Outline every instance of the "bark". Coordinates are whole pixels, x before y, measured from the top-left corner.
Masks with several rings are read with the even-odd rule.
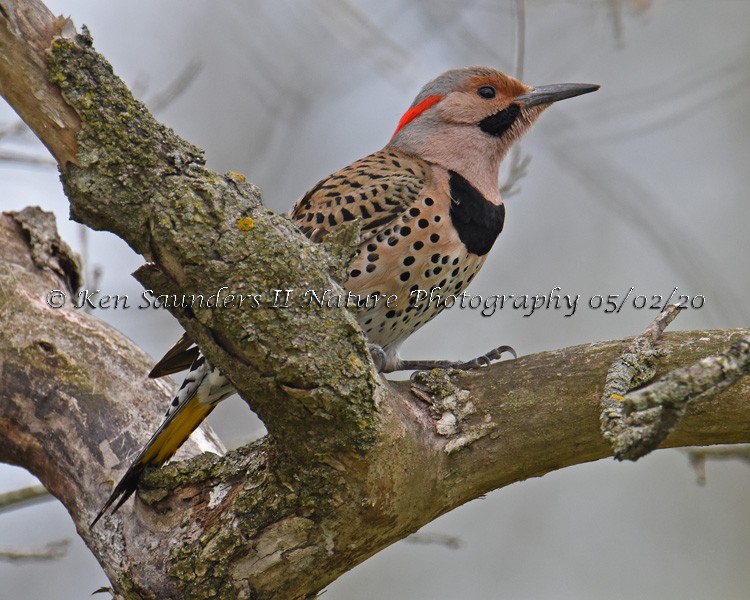
[[[105,569],[119,598],[300,598],[314,594],[346,570],[452,508],[496,488],[559,468],[612,455],[600,429],[600,400],[610,365],[626,341],[603,342],[529,356],[473,373],[426,372],[412,382],[390,383],[376,374],[355,319],[344,308],[306,306],[295,292],[287,309],[269,307],[274,289],[341,291],[336,279],[348,262],[345,240],[333,240],[325,247],[311,243],[284,218],[263,208],[258,190],[235,173],[219,175],[205,168],[201,152],[155,121],[93,49],[89,34],[74,35],[71,23],[55,18],[37,1],[0,2],[0,90],[57,158],[74,219],[116,233],[151,262],[135,275],[158,294],[261,294],[261,307],[176,308],[172,311],[209,359],[229,377],[270,432],[263,440],[224,456],[205,454],[146,474],[138,498],[91,530],[87,526],[135,451],[156,425],[170,396],[164,385],[147,379],[147,358],[115,331],[69,305],[55,310],[47,303],[51,289],[73,294],[80,281],[76,259],[55,234],[49,218],[36,209],[4,216],[0,224],[0,367],[2,374],[0,460],[29,468],[69,510],[81,535]],[[691,402],[662,446],[750,442],[747,377],[702,403]],[[663,373],[724,349],[750,330],[669,333],[659,343],[658,371]]]

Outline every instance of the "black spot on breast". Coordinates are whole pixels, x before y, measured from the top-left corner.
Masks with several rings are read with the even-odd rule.
[[[449,182],[451,198],[450,215],[452,223],[458,234],[461,241],[470,253],[480,256],[487,254],[502,230],[505,216],[504,204],[496,205],[490,202],[462,176],[451,170]]]
[[[341,211],[344,221],[351,221],[355,219],[354,215],[348,210],[344,207]]]
[[[516,104],[510,104],[508,107],[489,116],[480,121],[478,125],[482,131],[492,136],[499,137],[511,127],[520,113],[520,107]]]

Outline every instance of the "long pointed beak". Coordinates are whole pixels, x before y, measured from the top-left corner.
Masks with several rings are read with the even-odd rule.
[[[516,97],[512,101],[520,104],[525,108],[541,104],[546,104],[592,92],[597,90],[601,87],[596,84],[586,84],[570,83],[568,84],[556,84],[539,86],[530,92]]]

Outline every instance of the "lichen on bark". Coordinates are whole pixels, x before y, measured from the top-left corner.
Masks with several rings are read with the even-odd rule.
[[[222,288],[235,295],[259,294],[269,303],[275,289],[342,291],[331,275],[341,270],[341,259],[329,255],[321,245],[309,242],[289,221],[262,206],[259,190],[235,174],[219,175],[205,168],[202,152],[156,121],[113,73],[109,64],[94,50],[87,30],[72,39],[56,38],[49,53],[51,77],[81,118],[78,165],[69,164],[61,176],[75,220],[116,233],[156,265],[159,271],[140,269],[135,275],[158,294],[194,294],[208,298]],[[354,447],[364,449],[375,439],[377,424],[377,382],[357,320],[344,308],[300,304],[280,311],[265,304],[254,310],[177,309],[172,311],[210,360],[231,379],[276,439],[283,439],[286,450],[310,457],[317,452]],[[311,418],[322,425],[311,439],[299,439],[298,430]],[[252,222],[252,228],[237,225]]]

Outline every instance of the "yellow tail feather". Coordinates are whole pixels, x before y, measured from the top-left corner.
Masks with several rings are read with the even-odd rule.
[[[106,503],[91,523],[92,528],[111,505],[117,501],[112,513],[116,511],[136,490],[142,472],[149,466],[160,466],[172,457],[177,450],[215,407],[215,404],[200,404],[200,395],[196,394],[185,401],[170,414],[152,436],[115,488]]]
[[[198,393],[179,408],[168,418],[154,435],[144,449],[136,464],[140,464],[144,466],[159,466],[172,457],[175,453],[213,409],[215,405],[200,405]]]

